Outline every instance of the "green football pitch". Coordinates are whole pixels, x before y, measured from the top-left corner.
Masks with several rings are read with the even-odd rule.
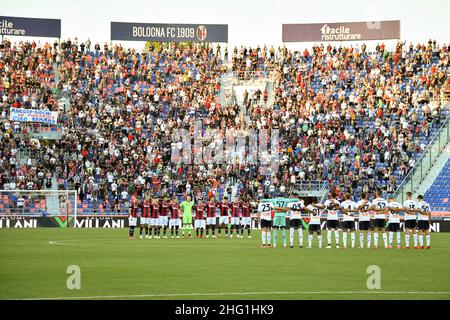
[[[259,249],[260,233],[253,230],[253,239],[146,239],[128,240],[128,229],[71,229],[41,228],[37,229],[0,229],[0,299],[226,299],[450,299],[450,233],[432,233],[432,250],[364,249],[318,249],[315,238],[313,249],[283,248],[279,239],[278,249]],[[367,283],[372,274],[366,270],[373,265],[380,267],[381,289],[368,289]],[[77,265],[80,271],[80,289],[69,290],[67,286],[68,278],[75,275],[67,272],[68,266]],[[307,239],[304,231],[304,245]]]

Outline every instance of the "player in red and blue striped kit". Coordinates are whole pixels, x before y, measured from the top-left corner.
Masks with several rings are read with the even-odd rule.
[[[177,199],[172,199],[169,205],[170,216],[170,220],[171,238],[174,238],[174,231],[175,229],[176,237],[179,238],[179,230],[181,223],[180,217],[181,215],[181,209]]]
[[[141,208],[140,227],[140,237],[142,240],[143,236],[143,231],[145,228],[145,234],[146,238],[149,238],[149,230],[151,206],[151,201],[150,199],[147,195],[144,200],[139,204],[140,210]]]
[[[168,198],[166,197],[164,200],[160,198],[159,207],[160,216],[159,218],[159,222],[158,237],[159,235],[160,229],[163,228],[163,238],[165,239],[167,238],[166,234],[168,225],[169,207],[169,205],[167,202]]]
[[[211,197],[209,202],[206,203],[207,218],[206,222],[207,226],[206,231],[206,238],[209,238],[209,230],[211,227],[212,234],[212,238],[215,238],[216,218],[216,211],[217,207],[215,202],[214,204],[214,197]]]
[[[246,200],[245,197],[242,202],[241,200],[240,206],[242,219],[241,217],[241,236],[243,239],[244,235],[244,229],[247,229],[248,233],[248,238],[251,238],[251,216],[250,218],[251,212],[251,205],[247,198]]]
[[[219,209],[220,215],[219,220],[218,235],[220,238],[221,234],[221,229],[224,228],[225,230],[226,237],[228,237],[228,233],[229,215],[230,205],[227,201],[227,197],[224,197],[222,202],[218,203],[217,208]]]
[[[203,234],[206,227],[205,216],[205,212],[206,208],[203,204],[201,198],[198,198],[198,200],[197,204],[193,207],[193,211],[195,215],[195,224],[196,234],[197,238],[203,238]]]
[[[152,204],[151,205],[150,227],[150,231],[149,235],[151,238],[152,234],[152,229],[155,236],[155,238],[160,238],[159,235],[159,204],[157,199],[154,199]]]
[[[235,230],[237,238],[240,238],[239,232],[240,226],[240,212],[241,208],[240,207],[240,203],[239,203],[236,198],[231,204],[231,223],[230,238],[234,237],[233,236],[233,230]]]
[[[135,239],[134,236],[134,230],[137,225],[138,210],[139,206],[137,203],[136,199],[132,199],[130,208],[129,221],[129,239]]]

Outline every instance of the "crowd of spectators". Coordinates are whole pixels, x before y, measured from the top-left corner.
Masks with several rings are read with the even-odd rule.
[[[299,182],[320,181],[339,191],[350,189],[356,194],[382,187],[385,192],[393,192],[423,151],[447,110],[442,110],[437,98],[449,85],[448,73],[449,47],[429,41],[428,45],[406,46],[401,43],[392,52],[379,45],[373,53],[364,48],[316,46],[310,51],[293,52],[284,48],[233,49],[232,59],[234,71],[267,71],[274,75],[274,104],[267,105],[267,91],[259,92],[258,99],[246,99],[243,105],[233,104],[221,106],[219,102],[220,78],[227,70],[223,63],[221,51],[209,44],[169,45],[140,52],[117,45],[112,46],[95,44],[92,51],[90,41],[80,44],[77,39],[51,45],[26,42],[15,44],[4,41],[0,48],[0,110],[3,120],[0,124],[0,189],[55,189],[51,181],[56,179],[59,189],[77,189],[81,201],[106,204],[117,209],[121,201],[148,190],[157,195],[191,193],[217,196],[232,192],[227,186],[237,185],[240,193],[257,197],[268,191],[273,195],[295,189]],[[237,157],[232,163],[209,165],[186,165],[170,161],[174,130],[183,128],[192,131],[193,121],[201,121],[205,135],[214,129],[216,136],[225,136],[229,129],[239,129],[246,136],[250,129],[280,129],[279,154],[272,159],[279,162],[279,170],[271,175],[262,175],[257,164],[250,164]],[[10,106],[59,111],[58,123],[62,130],[61,140],[33,140],[25,123],[8,122]],[[27,151],[25,159],[20,156],[23,150]]]

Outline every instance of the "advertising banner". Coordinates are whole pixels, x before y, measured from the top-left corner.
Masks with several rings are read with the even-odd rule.
[[[75,228],[128,228],[128,216],[124,215],[116,216],[94,215],[89,215],[85,216],[78,216],[76,220],[73,216],[45,216],[4,216],[0,217],[0,228],[36,228],[40,227]],[[440,220],[432,219],[430,223],[430,228],[431,232],[450,232],[450,220]],[[309,223],[309,218],[302,218],[303,228],[307,230]],[[258,227],[256,219],[252,218],[252,223],[253,229],[257,229]],[[322,229],[326,229],[326,222],[324,219],[321,224]],[[403,232],[404,224],[401,220],[400,227]],[[358,231],[358,224],[356,221],[355,225]],[[287,228],[289,228],[289,219],[287,222]]]
[[[61,38],[61,19],[51,19],[29,18],[20,17],[0,16],[0,35],[13,36],[47,37]]]
[[[167,24],[145,23],[111,22],[111,40],[140,41],[180,42],[228,42],[228,25],[208,24]]]
[[[80,216],[76,219],[72,216],[18,216],[4,216],[0,218],[0,228],[27,228],[50,227],[65,228],[69,227],[82,228],[123,228],[128,227],[128,216]]]
[[[320,42],[343,41],[383,40],[386,39],[400,39],[400,20],[392,20],[389,21],[348,22],[328,23],[296,24],[282,24],[282,42]]]
[[[44,110],[30,109],[16,108],[10,107],[10,121],[29,122],[36,122],[56,125],[58,117],[58,112],[48,111]]]

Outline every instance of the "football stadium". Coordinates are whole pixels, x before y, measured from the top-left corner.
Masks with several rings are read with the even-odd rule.
[[[448,1],[430,1],[421,3],[377,1],[371,4],[350,0],[344,13],[331,0],[316,3],[252,1],[221,3],[197,1],[131,1],[126,8],[114,1],[106,6],[83,0],[64,5],[52,0],[35,5],[21,0],[2,5],[0,24],[0,300],[8,300],[376,300],[450,300],[450,31]]]

